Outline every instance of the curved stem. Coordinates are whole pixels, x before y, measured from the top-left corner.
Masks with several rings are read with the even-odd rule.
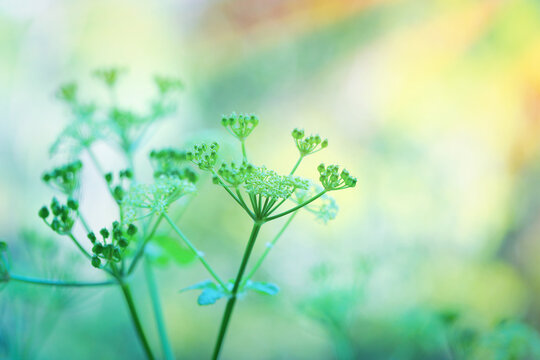
[[[73,235],[72,233],[69,233],[67,234],[79,249],[87,258],[91,259],[91,255],[87,252]]]
[[[81,223],[85,229],[87,233],[90,233],[91,231],[91,229],[87,222],[82,214],[78,208],[77,213],[78,217],[81,222]]]
[[[294,166],[290,173],[290,175],[293,175],[294,173],[297,169],[304,157],[305,156],[301,155],[300,156],[298,160]]]
[[[134,270],[137,264],[141,257],[144,253],[147,243],[151,240],[155,233],[163,217],[164,216],[159,216],[151,230],[144,240],[142,245],[140,246],[129,267],[126,275],[130,275]]]
[[[158,290],[151,263],[146,256],[143,262],[144,264],[145,276],[151,299],[152,306],[160,340],[162,346],[164,358],[167,360],[175,359],[173,353],[167,334],[161,305]]]
[[[128,284],[124,283],[121,283],[121,288],[128,307],[130,312],[131,317],[138,337],[142,345],[146,355],[148,359],[152,360],[155,359],[153,355],[147,339],[145,335],[136,309],[130,289]]]
[[[184,242],[201,262],[213,278],[218,282],[225,292],[230,292],[225,284],[204,258],[202,254],[181,231],[174,223],[166,213],[164,213],[163,216],[177,234]]]
[[[68,287],[92,287],[105,286],[117,284],[117,282],[112,280],[108,281],[96,282],[86,282],[70,281],[52,280],[36,278],[13,274],[9,274],[6,281],[15,281],[23,283],[33,284],[38,285],[55,286]]]
[[[266,218],[265,221],[270,221],[289,214],[307,205],[320,197],[325,194],[328,190],[325,189],[310,199],[288,210],[276,215],[269,217]]]
[[[232,291],[227,303],[221,323],[212,358],[213,360],[217,360],[221,351],[226,333],[235,304],[236,300],[236,296],[238,291],[252,250],[257,238],[257,236],[262,225],[261,223],[255,222],[252,229],[242,260],[241,264],[236,277]]]
[[[241,145],[243,158],[243,162],[246,162],[247,164],[247,154],[245,145],[245,141],[243,140],[241,140]]]
[[[246,276],[242,282],[241,287],[247,283],[251,279],[262,264],[270,251],[274,246],[295,217],[299,213],[295,212],[289,218],[273,239],[271,242],[267,243],[265,251],[263,253],[257,261],[251,270]]]

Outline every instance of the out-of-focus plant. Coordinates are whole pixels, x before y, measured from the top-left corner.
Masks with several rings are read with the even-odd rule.
[[[66,104],[72,115],[71,120],[51,148],[51,154],[62,152],[75,160],[45,173],[41,179],[59,193],[59,197],[53,197],[49,205],[40,209],[37,214],[56,235],[68,237],[92,266],[104,272],[109,279],[95,282],[52,280],[23,276],[10,271],[5,243],[0,243],[0,280],[3,286],[12,281],[39,285],[69,287],[90,287],[116,285],[121,289],[131,316],[137,334],[148,358],[155,358],[138,315],[130,287],[130,276],[144,257],[145,272],[159,334],[163,349],[163,358],[173,359],[172,350],[167,338],[157,290],[150,263],[151,257],[146,255],[146,246],[156,233],[161,218],[152,221],[135,223],[141,216],[132,212],[134,203],[144,207],[148,205],[151,211],[163,211],[173,202],[183,196],[194,192],[194,173],[177,166],[178,172],[157,175],[153,185],[141,185],[136,182],[136,172],[134,166],[134,156],[148,134],[149,127],[175,111],[175,100],[183,85],[179,80],[165,77],[155,77],[156,95],[149,103],[146,111],[137,113],[122,107],[117,100],[117,84],[125,71],[117,68],[97,70],[94,76],[105,85],[110,94],[108,104],[82,101],[76,82],[63,85],[57,93],[58,98]],[[79,157],[85,151],[101,175],[109,191],[119,208],[118,219],[112,221],[111,226],[92,231],[79,206],[80,177],[83,164]],[[98,158],[94,154],[92,146],[99,141],[106,141],[116,146],[126,158],[126,169],[119,171],[116,176],[111,172],[105,173]],[[81,223],[87,233],[86,239],[77,238],[73,230],[77,222]],[[166,246],[163,251],[168,251]]]
[[[183,290],[202,289],[197,301],[201,305],[212,304],[224,297],[227,302],[212,357],[219,357],[237,298],[250,290],[271,295],[278,293],[278,287],[270,283],[253,281],[252,278],[298,211],[303,208],[325,221],[333,219],[338,211],[335,202],[328,194],[333,191],[355,187],[357,180],[346,169],[340,170],[337,165],[318,165],[320,186],[294,175],[303,158],[327,147],[328,142],[317,135],[305,137],[303,130],[294,129],[292,135],[300,156],[289,174],[281,175],[272,170],[249,161],[245,141],[259,123],[255,115],[232,115],[223,117],[222,124],[241,144],[241,162],[223,162],[218,155],[219,147],[217,143],[196,145],[190,152],[168,148],[151,151],[149,159],[154,171],[152,184],[138,183],[134,158],[151,125],[174,111],[174,96],[183,86],[178,80],[156,77],[157,94],[145,112],[136,113],[119,105],[115,86],[124,71],[119,69],[106,69],[95,72],[95,76],[104,83],[110,94],[110,105],[102,105],[81,101],[76,84],[63,85],[57,96],[67,104],[74,118],[52,146],[52,152],[67,151],[73,160],[44,174],[42,180],[60,194],[38,211],[39,218],[57,235],[68,237],[91,266],[103,272],[107,280],[94,282],[52,280],[23,276],[10,271],[7,255],[7,244],[0,242],[0,281],[2,286],[12,281],[38,285],[77,287],[118,286],[122,292],[137,334],[147,358],[151,359],[155,357],[138,314],[130,285],[131,276],[140,262],[144,264],[146,278],[164,359],[174,358],[166,332],[152,265],[161,262],[160,253],[169,253],[174,260],[181,263],[197,258],[213,278],[200,282]],[[183,197],[195,193],[198,176],[191,167],[191,163],[211,175],[214,183],[224,189],[254,223],[235,279],[225,282],[214,270],[204,256],[184,234],[168,214],[169,207]],[[79,157],[84,152],[88,155],[95,168],[99,171],[112,198],[118,206],[118,217],[111,220],[111,225],[94,231],[86,220],[80,205],[80,178],[83,164]],[[246,276],[245,273],[251,253],[263,224],[287,216],[288,219]],[[103,140],[112,143],[125,156],[126,168],[115,172],[105,172],[99,160],[93,152],[93,144]],[[191,256],[186,258],[184,249],[159,234],[158,227],[164,219],[188,247]],[[73,230],[78,221],[85,230],[87,238],[79,238]],[[289,199],[293,203],[287,210],[279,210]]]

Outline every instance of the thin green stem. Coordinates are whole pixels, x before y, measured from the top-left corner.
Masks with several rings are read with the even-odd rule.
[[[6,281],[14,281],[38,285],[54,286],[69,287],[95,287],[113,285],[118,283],[115,281],[89,282],[70,281],[52,280],[23,276],[21,275],[9,274]]]
[[[137,264],[141,257],[144,253],[147,243],[151,240],[155,233],[163,217],[161,214],[154,224],[150,232],[145,238],[143,242],[137,251],[135,256],[130,265],[127,272],[127,275],[130,275],[134,270]]]
[[[304,157],[304,155],[300,155],[300,156],[298,160],[294,166],[290,173],[290,175],[293,175],[294,173],[297,169]]]
[[[248,159],[247,161],[247,154],[245,144],[245,140],[241,140],[242,153],[243,157],[243,162],[247,163]]]
[[[294,212],[288,219],[279,231],[272,240],[271,242],[267,243],[265,251],[263,253],[257,261],[251,270],[246,276],[242,282],[241,287],[247,283],[254,275],[260,267],[269,253],[272,248],[274,247],[278,240],[283,234],[294,218],[299,212]]]
[[[91,255],[88,253],[86,249],[84,249],[77,239],[74,237],[72,233],[69,233],[67,234],[70,238],[84,255],[88,258],[91,259]]]
[[[174,358],[173,352],[167,335],[166,328],[164,321],[163,313],[160,301],[158,289],[155,278],[151,263],[146,255],[143,262],[144,266],[146,280],[151,299],[152,306],[160,340],[162,347],[165,360],[173,360]]]
[[[94,165],[103,179],[105,180],[105,173],[99,162],[93,152],[89,146],[87,146],[86,149],[89,156]]]
[[[228,300],[221,323],[212,358],[214,360],[218,359],[223,346],[224,340],[236,301],[238,291],[248,262],[262,224],[258,222],[255,222],[252,229],[238,272],[231,293],[231,295]]]
[[[79,209],[78,208],[77,213],[78,217],[81,222],[81,223],[85,229],[87,233],[90,233],[91,231],[91,229]]]
[[[196,248],[191,242],[181,231],[174,223],[166,213],[164,213],[163,216],[177,234],[184,242],[201,262],[210,274],[220,285],[224,291],[229,292],[227,287],[221,279],[204,258],[202,253],[198,250]]]
[[[328,190],[325,189],[310,199],[288,210],[276,215],[269,217],[266,218],[265,221],[270,221],[289,214],[307,205],[320,197],[325,194]]]
[[[151,360],[155,359],[145,334],[142,327],[133,299],[130,289],[128,284],[122,282],[121,285],[122,292],[126,301],[137,335],[142,345],[147,358]]]
[[[252,219],[255,219],[255,216],[251,210],[235,195],[224,182],[214,169],[211,169],[212,174],[217,178],[220,184],[229,194],[249,215]]]

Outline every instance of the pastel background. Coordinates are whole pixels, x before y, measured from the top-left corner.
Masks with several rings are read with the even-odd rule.
[[[37,218],[37,211],[52,195],[39,178],[44,170],[61,163],[62,157],[50,158],[48,150],[69,119],[54,93],[62,82],[77,80],[88,96],[99,96],[101,91],[89,74],[98,67],[121,66],[130,69],[120,87],[122,100],[136,108],[148,94],[153,73],[179,76],[185,83],[177,115],[157,125],[152,139],[138,156],[137,167],[149,170],[146,153],[157,146],[183,147],[200,139],[217,139],[234,147],[219,123],[221,115],[231,111],[257,113],[262,122],[247,142],[254,159],[286,173],[298,156],[289,132],[296,126],[329,138],[329,148],[304,162],[298,174],[316,180],[318,163],[339,162],[359,178],[357,188],[334,194],[341,210],[335,220],[323,225],[307,213],[299,215],[267,260],[258,278],[281,286],[278,296],[250,295],[240,302],[227,339],[223,359],[456,359],[453,334],[464,328],[484,337],[509,320],[515,324],[483,359],[495,359],[517,337],[532,347],[540,343],[536,330],[540,327],[540,146],[540,2],[532,0],[295,0],[174,0],[0,1],[0,237],[11,246],[14,271],[31,276],[97,279],[100,275],[79,258],[66,238],[56,237]],[[0,357],[28,359],[134,359],[143,357],[117,289],[54,290],[10,283],[0,294]],[[199,263],[165,265],[157,271],[168,331],[179,359],[208,358],[225,302],[207,308],[196,305],[196,294],[177,291],[207,277]],[[230,200],[206,178],[179,223],[221,273],[234,277],[250,225]],[[91,225],[97,228],[111,223],[115,212],[94,168],[85,168],[83,204]],[[158,343],[142,278],[136,296],[153,343]],[[109,146],[97,144],[96,152],[109,170],[121,166],[122,159]],[[255,251],[260,252],[280,226],[274,223],[265,229]],[[458,326],[444,321],[459,312]]]

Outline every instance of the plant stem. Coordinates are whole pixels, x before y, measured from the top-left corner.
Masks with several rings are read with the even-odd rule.
[[[128,284],[121,282],[121,288],[128,307],[130,312],[131,317],[138,337],[142,345],[145,352],[147,358],[151,360],[155,359],[143,330],[140,320],[138,316],[131,292]]]
[[[199,252],[187,237],[186,237],[170,218],[167,213],[164,213],[163,216],[177,234],[186,244],[201,262],[211,275],[220,285],[227,293],[229,292],[227,287],[221,279],[204,258],[200,251]]]
[[[307,205],[320,197],[325,194],[328,190],[325,189],[310,199],[288,210],[276,215],[269,217],[266,218],[265,221],[270,221],[289,214]]]
[[[244,285],[251,279],[262,264],[266,257],[270,251],[274,246],[278,240],[283,234],[294,218],[298,213],[294,212],[289,218],[270,243],[268,243],[265,250],[255,264],[251,270],[242,282],[242,285]]]
[[[247,164],[247,156],[245,144],[245,140],[241,140],[242,153],[243,157],[243,162],[246,162]]]
[[[294,166],[290,173],[290,175],[293,175],[294,173],[297,169],[304,157],[305,156],[301,155],[300,156],[298,160]]]
[[[147,244],[151,239],[155,233],[163,217],[164,216],[159,216],[151,230],[144,240],[143,243],[137,251],[137,252],[128,269],[127,274],[128,275],[130,275],[134,270],[138,262],[143,254],[144,254],[145,248]]]
[[[40,285],[56,286],[69,287],[91,287],[102,286],[113,285],[117,283],[116,281],[88,282],[67,281],[55,280],[51,280],[36,278],[13,274],[9,274],[7,278],[8,281],[15,281],[25,283]]]
[[[212,359],[217,360],[221,351],[228,326],[235,305],[237,292],[238,292],[247,264],[262,224],[258,222],[255,222],[252,229],[242,260],[241,264],[236,277],[232,291],[227,303],[221,323],[217,340],[214,349]]]
[[[86,251],[74,236],[72,233],[69,233],[67,234],[79,249],[87,258],[91,259],[91,255]]]
[[[164,321],[162,309],[159,297],[158,289],[155,278],[151,263],[146,255],[143,262],[144,264],[145,276],[151,299],[152,306],[160,340],[162,347],[165,360],[170,360],[174,359],[173,351],[169,342]]]

